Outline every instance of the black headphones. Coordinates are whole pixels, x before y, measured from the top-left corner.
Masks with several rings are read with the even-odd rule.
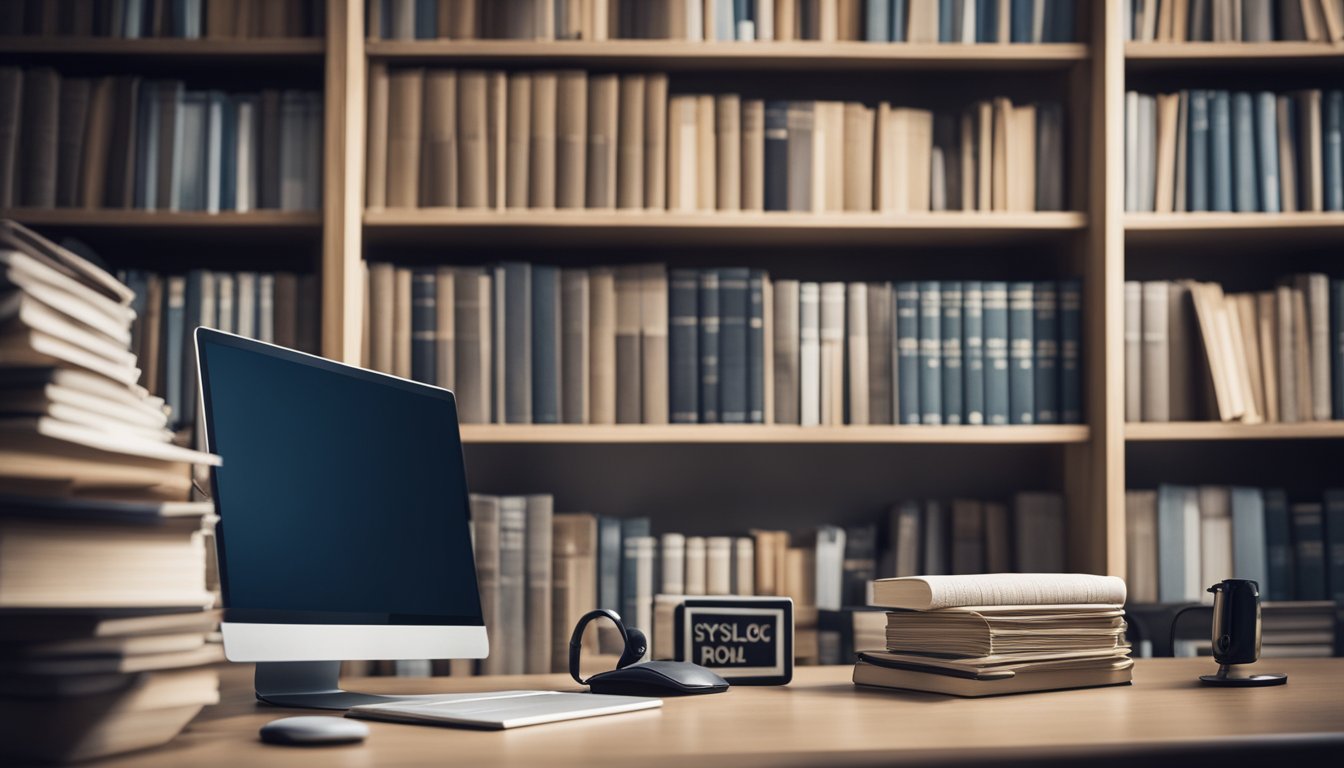
[[[583,686],[590,682],[581,677],[580,668],[581,649],[583,632],[592,620],[604,617],[610,619],[620,632],[624,643],[624,648],[617,664],[617,670],[626,667],[639,661],[647,653],[648,643],[645,634],[639,629],[632,627],[627,628],[618,613],[609,609],[596,609],[585,614],[576,625],[569,643],[569,670],[572,678]]]

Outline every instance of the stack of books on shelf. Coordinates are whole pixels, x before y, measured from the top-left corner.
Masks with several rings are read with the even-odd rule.
[[[395,68],[373,65],[370,75],[366,205],[371,209],[414,207],[667,210],[674,211],[874,211],[894,214],[941,210],[1024,211],[1064,209],[1064,115],[1059,103],[1015,104],[1005,97],[977,102],[959,111],[935,111],[890,104],[822,100],[775,101],[734,93],[686,93],[670,90],[667,74],[609,74],[580,71],[498,71]]]
[[[1075,280],[1026,282],[948,281],[845,283],[772,279],[766,272],[746,268],[668,269],[660,263],[572,269],[510,261],[493,267],[399,267],[377,261],[369,265],[367,367],[455,390],[461,420],[468,423],[762,423],[815,425],[1080,423],[1080,283]]]
[[[1157,95],[1127,91],[1125,121],[1125,210],[1148,212],[1312,212],[1344,210],[1344,154],[1341,150],[1341,133],[1344,129],[1344,91],[1311,89],[1285,93],[1212,90],[1191,90]]]
[[[877,522],[841,526],[823,525],[800,531],[754,529],[733,535],[700,536],[673,532],[653,533],[649,518],[555,512],[555,498],[549,494],[471,496],[474,551],[485,619],[495,652],[478,664],[480,674],[540,673],[566,670],[569,633],[581,615],[596,606],[617,610],[629,625],[644,629],[651,639],[651,658],[664,658],[674,652],[669,638],[672,598],[679,595],[752,595],[793,597],[798,635],[794,652],[800,662],[842,663],[840,632],[818,628],[819,611],[837,611],[867,604],[869,583],[878,575],[1062,569],[1064,565],[1064,502],[1059,493],[1023,492],[1009,504],[966,499],[903,502],[892,507],[886,530]],[[471,674],[471,663],[397,662],[376,668],[403,675],[438,673]]]
[[[325,32],[326,0],[104,0],[69,3],[8,0],[0,4],[0,35],[137,38],[216,38],[321,37]]]
[[[152,80],[130,75],[87,78],[63,76],[49,67],[0,67],[0,208],[110,208],[177,211],[317,210],[321,196],[322,98],[319,92],[295,90],[228,93],[218,90],[187,90],[181,80]]]
[[[1333,341],[1344,324],[1344,281],[1330,279],[1322,273],[1293,275],[1267,291],[1225,294],[1220,284],[1191,281],[1125,282],[1126,420],[1132,421],[1222,420],[1248,423],[1322,421],[1344,419],[1344,348]]]
[[[1344,2],[1338,0],[1187,0],[1125,0],[1125,31],[1128,39],[1139,41],[1178,42],[1194,41],[1237,42],[1302,41],[1323,42],[1344,39]]]
[[[1157,490],[1131,490],[1126,493],[1127,564],[1132,597],[1136,603],[1213,602],[1206,587],[1228,578],[1249,578],[1259,583],[1262,598],[1269,601],[1344,600],[1344,490],[1332,489],[1313,499],[1292,501],[1283,489],[1245,487],[1161,485]]]
[[[555,0],[454,0],[424,3],[413,0],[370,0],[368,24],[371,37],[402,40],[444,38],[458,39],[491,38],[547,40],[665,39],[699,41],[788,41],[795,40],[942,43],[1052,43],[1073,41],[1075,32],[1075,0],[787,0]]]
[[[1133,663],[1123,638],[1126,583],[1118,577],[1040,573],[967,576],[925,576],[878,580],[872,584],[873,605],[888,608],[885,650],[860,650],[853,677],[854,684],[931,692],[970,697],[1130,683]]]
[[[315,275],[278,272],[192,270],[184,274],[163,274],[140,269],[118,271],[118,278],[132,289],[136,316],[131,328],[132,348],[141,363],[140,384],[165,400],[173,412],[172,427],[188,436],[200,419],[195,362],[194,328],[207,327],[313,354],[320,354],[320,313],[319,286]]]
[[[218,464],[214,456],[172,445],[165,404],[134,383],[140,375],[130,348],[131,292],[101,268],[13,223],[0,220],[0,513],[0,754],[17,761],[86,759],[161,744],[174,737],[203,706],[218,701],[217,673],[207,665],[224,660],[218,645],[205,642],[218,617],[205,610],[215,601],[206,584],[207,560],[203,529],[212,518],[212,505],[190,502],[190,466]]]

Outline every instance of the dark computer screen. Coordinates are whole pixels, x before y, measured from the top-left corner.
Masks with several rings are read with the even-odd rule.
[[[454,399],[444,390],[395,379],[204,329],[198,335],[209,447],[223,459],[212,480],[220,517],[218,541],[226,617],[231,622],[481,625],[481,610],[471,547],[465,475]]]

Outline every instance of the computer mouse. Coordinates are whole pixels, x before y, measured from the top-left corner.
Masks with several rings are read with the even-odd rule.
[[[648,661],[595,675],[587,681],[591,691],[598,694],[649,696],[657,697],[706,694],[727,691],[729,683],[711,670],[689,662],[675,661]]]
[[[369,735],[369,729],[366,724],[341,717],[319,716],[296,716],[270,721],[260,729],[260,738],[264,743],[304,746],[328,745],[354,743],[362,741]]]

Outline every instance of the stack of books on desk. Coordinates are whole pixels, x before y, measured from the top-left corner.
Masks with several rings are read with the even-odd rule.
[[[1124,581],[1116,577],[1070,574],[993,574],[968,576],[927,576],[877,580],[873,584],[873,605],[889,608],[885,650],[860,651],[853,678],[855,684],[932,692],[971,697],[1130,683],[1132,662],[1122,636],[1125,626],[1122,616],[1126,591]]]
[[[223,660],[219,647],[206,641],[218,618],[207,610],[215,598],[206,588],[205,522],[211,518],[212,505],[189,502],[191,465],[218,464],[218,458],[172,444],[165,405],[136,384],[140,372],[130,348],[131,292],[101,268],[13,223],[0,221],[0,759],[57,761],[85,759],[161,744],[174,737],[203,706],[218,701],[218,674],[207,665]]]

